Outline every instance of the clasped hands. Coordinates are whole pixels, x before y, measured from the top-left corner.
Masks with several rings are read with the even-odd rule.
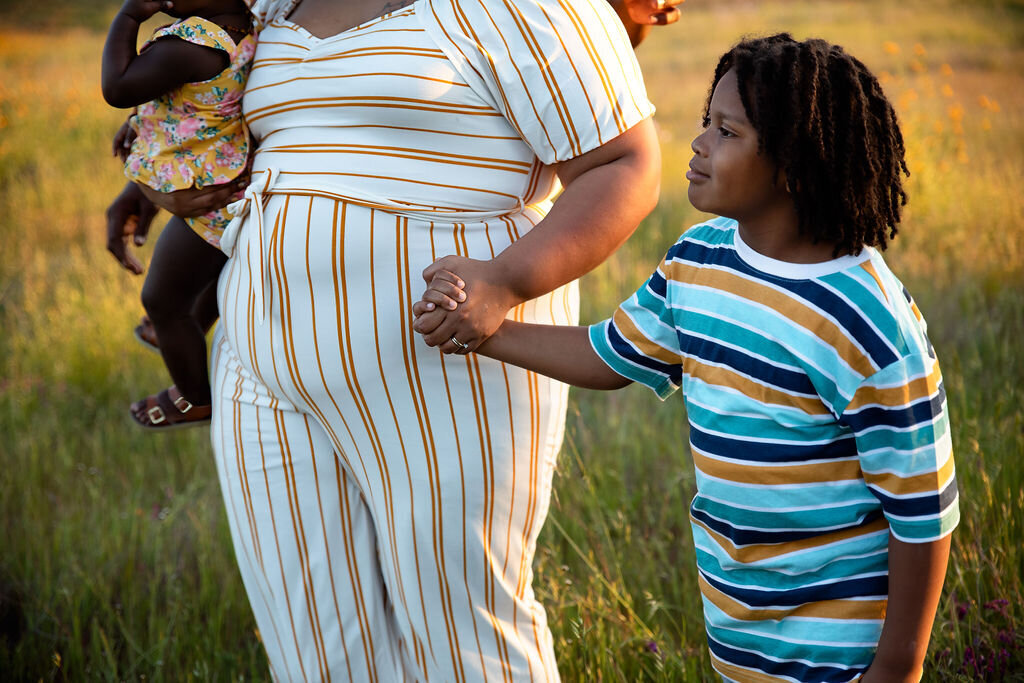
[[[414,320],[413,329],[422,334],[425,342],[447,354],[463,354],[473,352],[498,329],[509,310],[523,301],[515,294],[510,279],[500,263],[494,260],[484,261],[451,255],[440,258],[422,272],[428,288],[413,306]]]

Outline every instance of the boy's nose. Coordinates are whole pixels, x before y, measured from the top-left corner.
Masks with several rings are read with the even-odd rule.
[[[691,150],[696,154],[702,156],[706,156],[706,146],[704,143],[704,139],[710,129],[705,129],[704,131],[695,137],[691,143]]]

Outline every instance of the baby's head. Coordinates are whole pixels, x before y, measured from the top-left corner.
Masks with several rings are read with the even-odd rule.
[[[816,38],[798,42],[786,33],[768,37],[746,40],[735,46],[719,60],[704,112],[704,127],[710,126],[712,95],[723,77],[732,72],[746,116],[756,133],[759,154],[772,166],[795,204],[800,232],[818,242],[835,243],[837,253],[857,253],[864,245],[884,248],[897,231],[902,206],[907,202],[901,176],[909,174],[904,157],[904,143],[895,113],[878,82],[865,65],[839,47]]]

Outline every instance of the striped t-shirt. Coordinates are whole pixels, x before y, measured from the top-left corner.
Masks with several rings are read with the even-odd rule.
[[[943,381],[920,312],[875,249],[817,264],[791,264],[764,257],[742,242],[735,221],[719,218],[691,228],[676,242],[652,277],[606,321],[590,327],[593,348],[617,372],[654,390],[663,399],[681,386],[686,403],[698,491],[691,505],[691,519],[710,650],[715,669],[728,680],[848,681],[856,677],[872,662],[887,604],[888,534],[907,542],[930,542],[947,535],[959,521],[958,502]]]

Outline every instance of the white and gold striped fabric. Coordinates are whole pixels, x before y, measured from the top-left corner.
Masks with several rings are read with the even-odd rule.
[[[545,681],[558,679],[545,613],[533,596],[531,569],[537,535],[546,516],[555,459],[562,437],[567,390],[558,382],[474,355],[444,357],[412,332],[411,306],[423,289],[420,271],[442,254],[491,258],[542,220],[559,185],[548,163],[577,156],[616,136],[652,113],[631,51],[616,18],[603,2],[447,2],[419,0],[414,5],[323,40],[268,9],[245,99],[246,120],[259,143],[252,185],[223,241],[231,255],[219,283],[221,322],[214,343],[214,445],[238,561],[275,679],[286,681]],[[517,319],[569,325],[577,321],[577,292],[574,283],[513,310]]]

